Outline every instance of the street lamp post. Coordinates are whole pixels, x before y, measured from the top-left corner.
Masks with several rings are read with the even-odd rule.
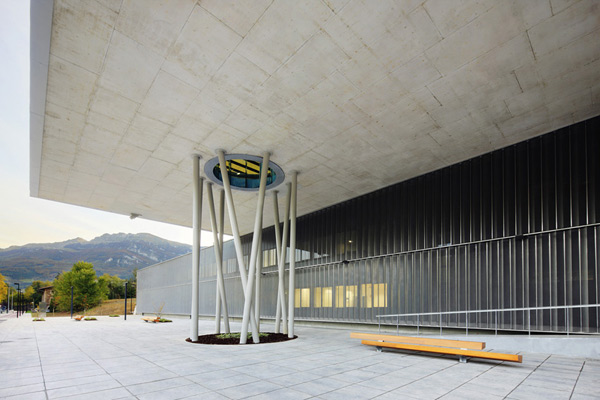
[[[17,314],[16,313],[18,319],[19,316],[20,306],[20,297],[19,299],[20,293],[20,284],[18,283],[14,283],[17,287],[17,310],[16,308]]]
[[[10,309],[10,294],[9,296],[10,290],[10,286],[5,282],[6,287],[7,291],[7,298],[6,309],[7,315]]]
[[[127,287],[128,283],[126,280],[125,285],[125,293],[124,297],[125,301],[124,316],[124,320],[126,320],[127,316]]]

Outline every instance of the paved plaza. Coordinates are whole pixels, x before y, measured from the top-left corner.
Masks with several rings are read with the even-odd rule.
[[[207,399],[438,399],[600,399],[600,359],[536,353],[523,353],[524,362],[519,364],[472,360],[465,364],[457,362],[456,358],[391,351],[378,352],[348,337],[350,330],[301,326],[296,327],[297,340],[282,343],[239,346],[210,346],[186,343],[184,339],[189,336],[190,319],[174,319],[173,323],[163,324],[143,323],[138,316],[129,316],[127,322],[120,318],[98,317],[98,321],[74,321],[68,318],[48,318],[43,322],[34,322],[27,315],[17,319],[4,313],[0,318],[0,398],[5,399]],[[200,333],[213,333],[214,321],[200,321]],[[273,327],[264,323],[261,330],[270,331]],[[493,350],[510,352],[510,348]],[[239,329],[239,324],[233,324],[233,329]]]

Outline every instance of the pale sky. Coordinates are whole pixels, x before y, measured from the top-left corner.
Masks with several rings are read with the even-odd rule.
[[[42,243],[62,241],[78,237],[90,240],[105,233],[134,233],[147,232],[163,238],[183,243],[192,244],[192,229],[188,228],[145,220],[141,218],[131,220],[126,216],[29,197],[29,0],[0,0],[0,249],[15,245],[22,245],[28,243]],[[203,231],[201,241],[203,246],[212,245],[212,233]]]

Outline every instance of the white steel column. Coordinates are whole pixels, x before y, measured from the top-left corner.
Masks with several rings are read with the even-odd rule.
[[[219,253],[221,257],[221,271],[223,271],[223,246],[224,224],[224,210],[225,206],[224,199],[224,192],[222,189],[219,193],[219,229],[218,227],[219,235]],[[226,293],[224,283],[223,285],[223,298],[222,298],[224,310],[224,327],[226,333],[230,333],[230,326],[227,306],[225,294]]]
[[[219,239],[217,223],[211,182],[207,182],[207,196],[210,210],[211,226],[213,233],[214,249],[217,272],[216,308],[215,317],[215,330],[217,334],[220,333],[221,321],[221,311],[223,311],[223,315],[227,334],[228,332],[228,314],[222,267],[222,246]]]
[[[287,191],[285,213],[285,217],[283,227],[283,236],[281,246],[280,257],[278,261],[278,303],[280,307],[279,311],[284,334],[288,333],[287,315],[285,295],[285,263],[289,228],[289,222],[291,191],[291,183],[287,182]],[[276,315],[275,332],[279,334],[279,326],[280,322]]]
[[[296,245],[296,224],[297,202],[297,171],[292,171],[291,199],[290,225],[290,251],[289,274],[289,296],[288,337],[293,339],[294,335],[294,318],[295,306],[294,302],[295,296],[295,267]]]
[[[257,262],[256,274],[255,293],[254,305],[255,317],[258,331],[260,332],[260,327],[261,323],[260,318],[261,306],[260,302],[261,292],[261,286],[262,266],[263,262],[262,239],[262,231],[263,227],[261,222],[261,227],[259,231],[259,240]]]
[[[253,236],[248,275],[247,288],[246,286],[244,309],[241,334],[240,339],[240,344],[245,344],[247,340],[248,327],[251,314],[251,307],[253,299],[253,291],[255,280],[256,263],[258,250],[260,231],[262,224],[264,201],[266,187],[267,175],[270,157],[270,153],[266,152],[263,156],[260,173],[260,180]],[[255,324],[252,334],[254,343],[259,343],[259,335]]]
[[[277,265],[279,265],[281,246],[281,234],[279,217],[278,200],[278,191],[272,191],[273,196],[274,218],[274,225],[276,244],[276,255]],[[277,292],[276,297],[276,306],[275,329],[275,333],[279,333],[280,328],[281,310],[281,306],[279,292]]]
[[[242,286],[245,296],[248,277],[247,276],[246,268],[244,260],[240,234],[237,222],[237,218],[233,201],[229,177],[226,166],[225,154],[223,150],[217,150],[222,177],[223,186],[231,227],[234,239],[234,242]],[[252,313],[250,320],[253,332],[256,328],[256,322],[253,314]]]
[[[278,261],[280,256],[281,250],[281,238],[280,221],[279,217],[278,198],[278,191],[272,191],[273,196],[274,216],[275,237],[276,241],[276,251],[277,259]]]
[[[203,178],[200,177],[200,157],[194,154],[193,159],[193,221],[192,266],[192,291],[191,318],[192,322],[191,327],[190,339],[193,341],[198,341],[198,321],[199,299],[199,285],[200,251],[200,238],[202,210],[201,212],[202,199]]]

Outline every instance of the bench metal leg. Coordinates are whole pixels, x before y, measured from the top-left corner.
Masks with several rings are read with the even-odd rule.
[[[463,355],[459,355],[459,362],[463,363],[467,363],[467,357]]]
[[[377,353],[378,352],[382,352],[382,347],[380,346],[376,346]]]

